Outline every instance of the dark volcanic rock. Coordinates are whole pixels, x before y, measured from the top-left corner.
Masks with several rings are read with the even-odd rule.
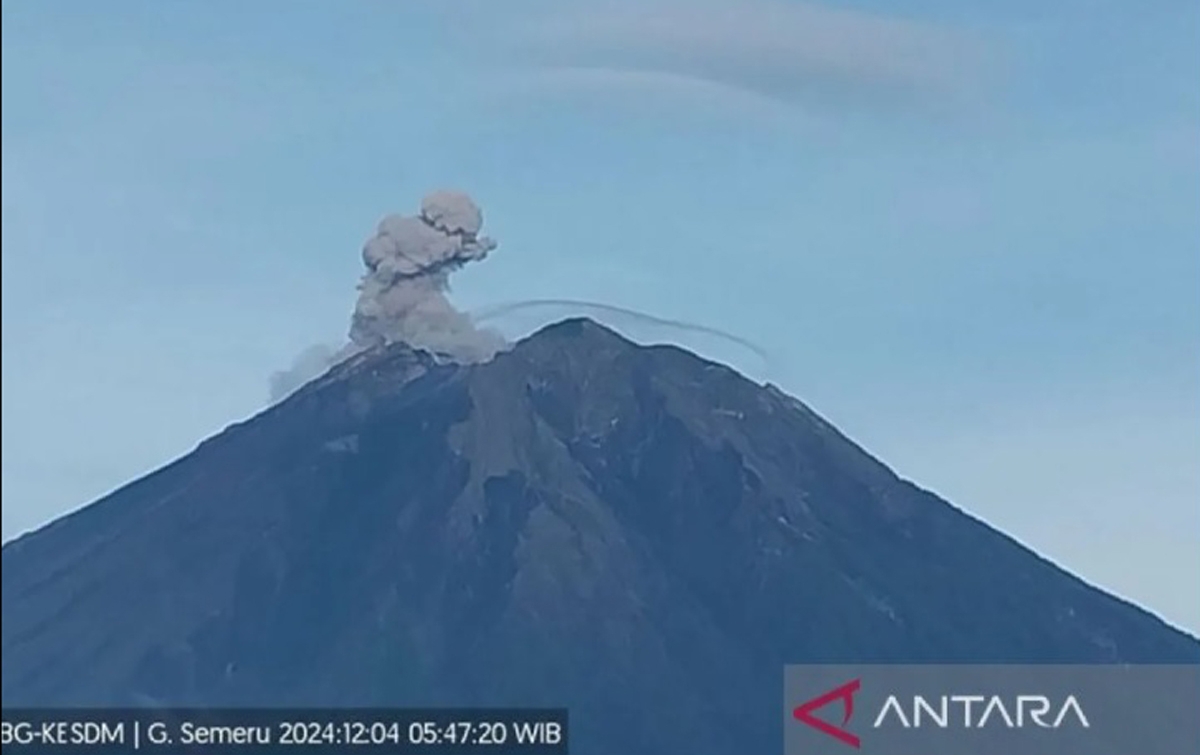
[[[947,503],[897,477],[796,400],[673,347],[638,347],[588,320],[570,320],[542,331],[490,363],[469,368],[442,365],[400,346],[360,355],[271,409],[203,443],[191,455],[3,548],[3,704],[569,705],[574,752],[584,755],[742,755],[779,750],[778,700],[784,663],[834,661],[1200,662],[1200,643],[1133,606],[1096,590]]]

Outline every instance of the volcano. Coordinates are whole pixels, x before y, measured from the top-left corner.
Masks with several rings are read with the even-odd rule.
[[[591,320],[572,319],[547,327],[483,364],[453,365],[401,344],[376,347],[351,358],[248,421],[231,426],[175,462],[2,548],[2,690],[4,706],[155,705],[567,706],[571,712],[572,751],[581,755],[749,755],[780,751],[779,694],[784,663],[893,662],[1200,663],[1200,642],[1126,602],[1098,590],[933,494],[897,476],[798,400],[676,347],[637,345]]]

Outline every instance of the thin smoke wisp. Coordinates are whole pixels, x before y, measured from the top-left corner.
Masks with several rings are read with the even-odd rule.
[[[767,350],[750,340],[721,329],[681,320],[661,317],[636,310],[600,302],[565,298],[542,298],[500,303],[477,309],[471,312],[471,319],[477,323],[493,322],[513,314],[541,311],[545,313],[540,319],[551,321],[555,319],[582,313],[594,316],[598,319],[624,321],[611,324],[624,331],[639,330],[643,326],[673,335],[689,333],[708,337],[733,345],[750,353],[760,362],[762,371],[766,374],[774,371],[774,361]]]

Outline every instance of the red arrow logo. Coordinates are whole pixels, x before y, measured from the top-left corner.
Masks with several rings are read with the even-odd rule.
[[[856,679],[808,701],[793,710],[793,716],[799,721],[858,750],[861,746],[860,738],[845,729],[853,716],[854,708],[854,695],[861,689],[861,680]],[[836,726],[814,716],[814,712],[839,699],[842,701],[844,714],[841,726]]]

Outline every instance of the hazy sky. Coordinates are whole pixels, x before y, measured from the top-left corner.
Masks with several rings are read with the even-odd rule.
[[[197,441],[263,408],[269,375],[313,342],[343,339],[361,267],[359,250],[384,212],[414,210],[426,190],[453,186],[474,195],[499,250],[456,278],[455,300],[466,309],[526,298],[587,298],[725,329],[763,344],[771,365],[716,342],[683,341],[798,395],[890,465],[1096,583],[1200,632],[1200,86],[1200,2],[908,0],[887,3],[631,2],[400,0],[325,2],[5,0],[2,19],[3,215],[3,537],[8,540],[193,448]]]

